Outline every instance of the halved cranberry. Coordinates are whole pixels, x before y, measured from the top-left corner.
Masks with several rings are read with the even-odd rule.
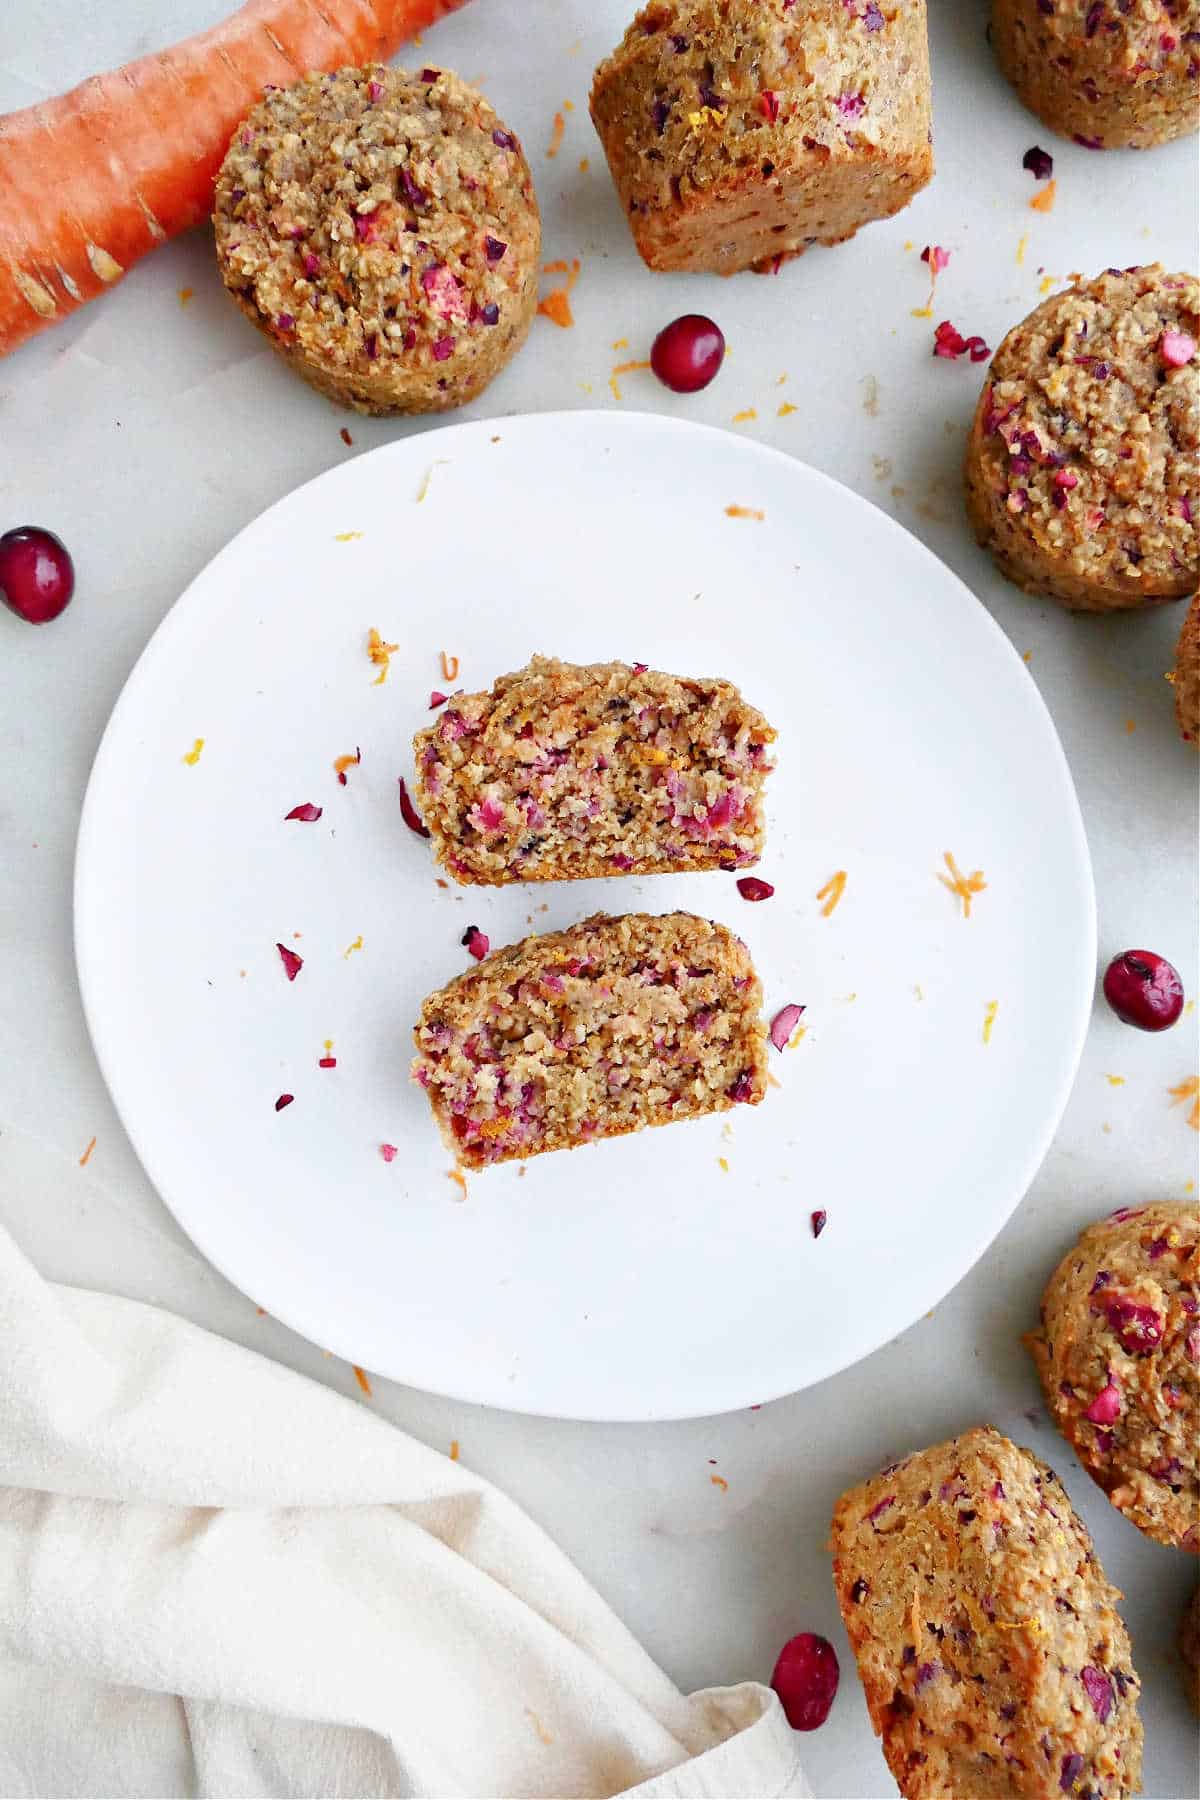
[[[27,622],[37,624],[48,622],[59,616],[69,603],[74,592],[74,570],[71,556],[60,539],[45,528],[28,526],[13,529],[0,536],[0,598],[13,613]]]
[[[838,1689],[840,1672],[836,1654],[831,1644],[822,1636],[812,1633],[802,1633],[791,1639],[780,1652],[771,1680],[771,1685],[778,1695],[789,1723],[796,1730],[814,1730],[823,1724],[828,1716]]]
[[[1103,982],[1104,995],[1112,1009],[1122,1021],[1144,1031],[1157,1032],[1173,1026],[1181,1015],[1184,1003],[1184,988],[1177,970],[1161,956],[1151,951],[1136,949],[1123,952],[1112,960],[1105,971]]]
[[[708,386],[720,370],[725,354],[725,338],[715,322],[703,315],[688,314],[678,317],[660,331],[652,344],[650,358],[653,371],[661,382],[673,391],[683,393],[696,392]]]

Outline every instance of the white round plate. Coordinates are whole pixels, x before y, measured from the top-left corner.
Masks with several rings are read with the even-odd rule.
[[[76,956],[90,1031],[115,1103],[152,1181],[196,1245],[250,1297],[303,1335],[369,1370],[464,1400],[586,1419],[658,1419],[716,1413],[797,1390],[855,1361],[926,1312],[977,1259],[1017,1205],[1053,1137],[1080,1053],[1095,978],[1095,901],[1078,805],[1055,731],[1025,667],[980,604],[925,548],[865,501],[789,457],[720,432],[656,417],[589,412],[482,421],[408,438],[334,468],[251,523],[199,576],[156,632],[120,697],[97,756],[81,823],[76,872]],[[778,766],[768,785],[767,904],[746,904],[728,873],[472,890],[436,881],[428,844],[402,825],[396,786],[441,675],[439,652],[459,657],[458,685],[480,689],[540,651],[578,662],[625,658],[676,672],[731,677],[778,728]],[[679,909],[720,918],[749,941],[770,1011],[802,1002],[806,1035],[771,1061],[776,1083],[762,1105],[469,1176],[465,1196],[407,1064],[421,998],[469,965],[461,934],[476,924],[498,945],[605,911]],[[987,880],[969,916],[940,879],[945,851]],[[383,686],[365,652],[371,626],[398,647]],[[815,896],[842,869],[846,889],[829,918]],[[363,757],[340,786],[331,764],[359,745]],[[304,957],[298,979],[287,981],[276,943]],[[303,801],[324,807],[318,824],[284,821]]]

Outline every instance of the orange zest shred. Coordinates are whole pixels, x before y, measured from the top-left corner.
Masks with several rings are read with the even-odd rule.
[[[723,1492],[728,1491],[728,1484],[727,1480],[718,1474],[711,1474],[709,1482]]]
[[[1105,1078],[1110,1086],[1117,1087],[1125,1084],[1126,1078],[1120,1075],[1111,1074],[1107,1074]]]
[[[339,777],[343,777],[349,768],[358,764],[361,759],[359,753],[348,753],[335,758],[332,766]]]
[[[724,509],[726,516],[735,519],[742,519],[760,522],[765,520],[765,511],[737,504],[729,504]]]
[[[89,1161],[97,1142],[97,1138],[93,1136],[82,1154],[78,1159],[80,1167],[85,1167]]]
[[[376,628],[371,627],[368,635],[367,652],[369,660],[381,670],[373,685],[382,685],[387,679],[390,663],[390,656],[400,648],[397,644],[384,642]]]
[[[552,159],[558,155],[565,131],[565,119],[563,111],[559,111],[554,114],[551,141],[546,151],[547,157]],[[570,103],[564,103],[564,108],[568,107]]]
[[[192,749],[183,756],[182,760],[186,765],[194,766],[199,762],[206,740],[198,736],[194,741]]]
[[[341,543],[345,543],[357,540],[362,538],[364,534],[360,531],[348,531],[335,534],[335,541]]]
[[[457,1166],[447,1172],[447,1178],[456,1184],[461,1189],[461,1198],[466,1199],[468,1190],[465,1175],[461,1167]]]
[[[814,897],[820,902],[824,902],[821,908],[821,916],[827,918],[831,916],[844,894],[848,878],[846,870],[838,870]]]
[[[527,1705],[524,1710],[532,1724],[541,1743],[548,1746],[554,1743],[553,1735],[548,1731],[536,1713]]]
[[[580,173],[588,173],[590,166],[590,159],[586,156],[580,159],[579,166]]]
[[[450,1460],[456,1462],[459,1460],[460,1452],[460,1447],[459,1440],[453,1439],[450,1444],[449,1455]]]
[[[786,417],[798,412],[798,407],[790,402],[785,402],[779,406],[777,413],[777,417]]]
[[[453,681],[457,679],[459,672],[459,658],[455,655],[451,655],[444,651],[439,652],[440,658],[440,666],[443,679]]]
[[[609,385],[615,399],[620,402],[623,398],[619,385],[619,377],[629,373],[648,369],[652,366],[648,360],[630,360],[617,365],[610,372]]]
[[[1056,198],[1057,182],[1056,178],[1052,178],[1029,201],[1030,208],[1041,213],[1048,213],[1053,210]]]
[[[363,950],[364,942],[361,932],[352,943],[347,947],[343,953],[344,959],[348,959],[352,953]]]
[[[361,1390],[368,1398],[372,1397],[372,1388],[368,1377],[364,1370],[358,1365],[352,1365],[354,1375]]]
[[[733,417],[732,422],[737,423],[756,420],[758,415],[755,407],[750,407],[737,412]]]
[[[982,871],[977,870],[966,876],[959,870],[951,852],[947,851],[943,856],[949,875],[938,872],[937,879],[962,901],[964,919],[970,917],[972,899],[987,887]]]
[[[719,1168],[725,1173],[729,1173],[729,1164],[727,1160],[723,1155],[717,1158]]]
[[[178,290],[178,298],[181,306],[185,308],[194,296],[194,289],[188,285]]]
[[[1200,1076],[1194,1076],[1176,1086],[1168,1089],[1173,1104],[1182,1103],[1191,1098],[1193,1104],[1187,1116],[1187,1124],[1194,1130],[1200,1131]]]
[[[998,1010],[998,1001],[993,1000],[987,1003],[982,1032],[982,1040],[985,1045],[990,1043],[993,1029]]]
[[[1024,234],[1019,240],[1015,258],[1017,266],[1023,266],[1028,245],[1028,234]]]

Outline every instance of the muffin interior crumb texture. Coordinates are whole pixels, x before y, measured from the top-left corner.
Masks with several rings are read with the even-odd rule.
[[[438,859],[462,882],[487,884],[686,869],[738,868],[758,860],[764,837],[762,797],[774,731],[727,680],[683,678],[621,663],[576,666],[536,656],[525,669],[500,679],[489,693],[459,694],[414,742],[420,808],[435,838]]]
[[[1142,1731],[1129,1638],[1086,1530],[1054,1472],[992,1428],[978,1428],[891,1466],[840,1498],[833,1519],[834,1578],[840,1606],[862,1678],[873,1727],[881,1737],[889,1766],[906,1800],[1047,1800],[1065,1793],[1079,1800],[1116,1800],[1139,1792]]]
[[[426,1000],[415,1033],[414,1078],[425,1088],[445,1140],[463,1164],[474,1169],[762,1100],[766,1084],[766,1045],[761,988],[745,945],[726,927],[686,914],[597,916],[563,932],[534,936],[494,953]]]

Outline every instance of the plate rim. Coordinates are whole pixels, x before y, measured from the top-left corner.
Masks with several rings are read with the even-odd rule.
[[[1007,633],[968,583],[926,543],[866,495],[789,452],[708,423],[645,410],[570,408],[484,416],[406,433],[323,470],[284,493],[240,527],[204,563],[179,592],[142,647],[121,686],[96,747],[83,798],[76,836],[72,885],[72,941],[77,984],[88,1037],[111,1102],[146,1177],[178,1227],[222,1277],[249,1300],[255,1298],[210,1246],[202,1218],[198,1227],[177,1211],[129,1114],[122,1080],[105,1048],[103,1027],[95,1016],[89,970],[100,945],[90,945],[87,918],[88,883],[102,829],[102,790],[121,724],[147,671],[166,653],[197,588],[252,530],[313,486],[366,460],[403,456],[422,445],[441,447],[457,437],[488,434],[497,423],[552,431],[566,427],[617,433],[648,430],[707,437],[751,459],[764,458],[848,496],[901,536],[961,592],[1027,683],[1046,727],[1064,789],[1072,847],[1084,905],[1080,946],[1089,979],[1080,982],[1070,1033],[1062,1033],[1067,1053],[1043,1130],[1020,1161],[1012,1199],[1001,1217],[971,1236],[962,1265],[952,1282],[931,1298],[926,1294],[909,1324],[888,1331],[826,1371],[796,1383],[794,1373],[756,1399],[759,1405],[802,1392],[856,1366],[918,1323],[924,1312],[954,1291],[1011,1222],[1053,1146],[1076,1081],[1092,1013],[1098,938],[1098,912],[1091,851],[1073,774],[1050,709]],[[433,1385],[375,1367],[373,1373],[438,1397],[530,1417],[562,1418],[585,1423],[662,1423],[721,1416],[748,1403],[738,1400],[712,1407],[640,1411],[597,1409],[567,1412],[550,1406],[516,1405],[497,1397],[495,1386]],[[271,1304],[271,1316],[308,1341],[353,1364],[353,1349],[303,1320],[307,1309]]]

